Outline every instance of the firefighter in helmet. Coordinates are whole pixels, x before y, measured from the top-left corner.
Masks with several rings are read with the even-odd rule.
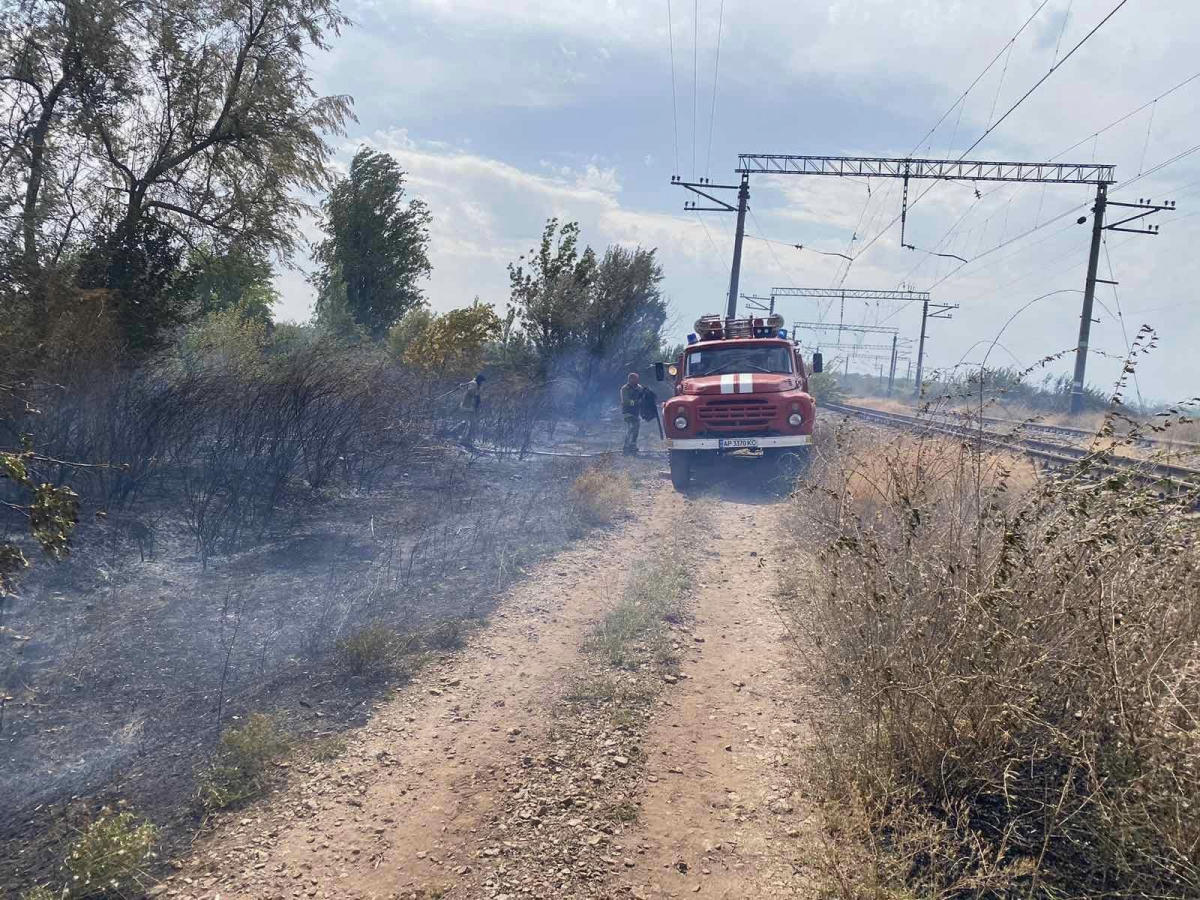
[[[626,432],[623,452],[627,455],[636,455],[640,420],[640,413],[645,390],[640,384],[638,373],[630,372],[626,382],[620,389],[620,404],[626,427]]]

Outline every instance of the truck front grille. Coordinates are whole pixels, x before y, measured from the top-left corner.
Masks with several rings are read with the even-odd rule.
[[[711,400],[698,408],[698,419],[702,427],[728,429],[767,428],[774,410],[766,399],[749,397],[734,398]]]

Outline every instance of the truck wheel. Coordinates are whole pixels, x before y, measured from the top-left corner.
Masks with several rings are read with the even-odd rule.
[[[809,459],[807,448],[781,448],[774,453],[772,480],[776,485],[789,494],[794,487],[795,482],[808,469]]]
[[[674,488],[679,491],[685,490],[690,481],[692,461],[692,455],[691,451],[670,450],[669,455],[669,461],[671,478]]]

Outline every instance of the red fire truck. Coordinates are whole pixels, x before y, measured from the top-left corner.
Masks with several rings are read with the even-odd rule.
[[[662,424],[669,453],[671,477],[675,488],[682,491],[690,481],[693,465],[702,455],[721,456],[734,453],[759,457],[772,464],[771,476],[796,474],[803,465],[811,442],[815,415],[815,403],[808,391],[808,370],[796,344],[788,338],[781,315],[728,319],[710,314],[696,321],[695,333],[688,335],[688,345],[675,364],[658,366],[658,379],[673,378],[675,395],[664,403]],[[822,360],[819,352],[814,354],[812,372],[821,372]]]

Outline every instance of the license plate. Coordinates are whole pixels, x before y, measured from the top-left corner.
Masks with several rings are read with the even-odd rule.
[[[756,449],[760,446],[757,438],[721,438],[719,441],[719,449],[723,450],[732,449]]]

